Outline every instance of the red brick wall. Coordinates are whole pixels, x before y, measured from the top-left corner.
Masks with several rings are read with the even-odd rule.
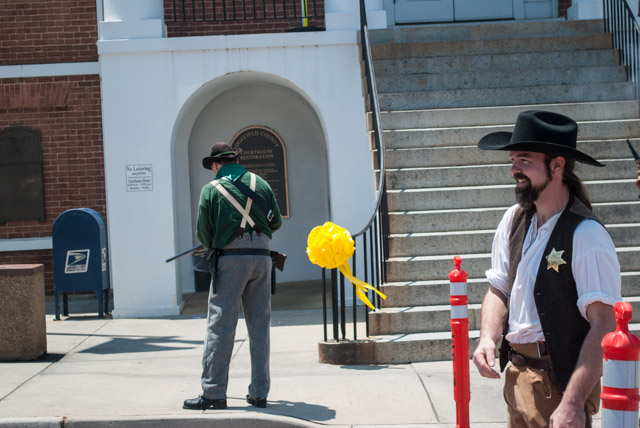
[[[255,12],[253,8],[253,0],[246,0],[246,9],[242,8],[240,0],[236,0],[236,8],[234,13],[233,0],[226,0],[227,4],[225,15],[220,0],[216,0],[215,18],[211,2],[205,2],[205,8],[204,13],[205,21],[201,23],[203,17],[202,2],[196,1],[194,11],[191,0],[184,2],[184,9],[182,0],[176,1],[175,20],[174,15],[174,0],[164,0],[164,6],[168,37],[179,37],[271,33],[281,33],[294,28],[302,26],[302,14],[299,0],[285,0],[285,9],[281,0],[276,0],[275,19],[274,18],[273,0],[267,0],[257,0]],[[315,0],[315,11],[314,7],[314,0],[309,0],[308,5],[308,14],[318,18],[309,18],[308,25],[316,27],[324,27],[324,0]],[[230,21],[221,21],[224,15]]]
[[[0,65],[76,62],[92,62],[98,60],[96,43],[97,39],[97,13],[95,0],[0,0]]]
[[[45,77],[22,79],[0,79],[0,131],[12,126],[23,126],[41,131],[42,144],[43,174],[46,221],[12,221],[0,226],[0,239],[43,237],[51,236],[52,225],[57,216],[67,209],[83,207],[95,209],[106,219],[106,209],[100,85],[99,75]],[[52,294],[53,280],[50,263],[51,251],[30,251],[26,252],[0,252],[0,263],[45,263],[45,274],[47,294]]]
[[[33,251],[5,252],[0,252],[0,264],[44,264],[45,295],[53,296],[53,283],[54,285],[53,271],[52,250],[35,250]]]
[[[567,10],[572,4],[572,0],[558,0],[558,13],[559,17],[567,17]]]

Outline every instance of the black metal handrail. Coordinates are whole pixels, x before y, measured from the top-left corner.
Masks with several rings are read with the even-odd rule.
[[[193,0],[168,0],[166,15],[165,19],[170,22],[227,22],[273,20],[312,18],[319,18],[323,13],[321,6],[321,0]]]
[[[378,289],[386,280],[386,270],[385,263],[388,257],[388,213],[385,183],[385,148],[381,125],[380,110],[371,53],[366,13],[365,0],[360,0],[360,15],[361,21],[360,38],[371,113],[372,133],[374,138],[377,157],[377,166],[379,171],[378,192],[375,207],[366,225],[363,229],[351,236],[355,240],[356,251],[351,259],[351,267],[354,277],[358,275],[358,261],[359,249],[362,249],[363,270],[361,279]],[[346,340],[346,326],[347,322],[345,296],[345,276],[336,269],[331,269],[331,283],[333,334],[333,341]],[[327,330],[326,273],[324,268],[322,275],[323,293],[323,308],[324,340],[329,341]],[[357,304],[355,287],[351,287],[353,298],[352,314],[353,334],[353,340],[357,340]],[[377,308],[381,300],[377,294],[370,292],[366,294]],[[364,312],[366,332],[369,337],[368,307],[364,305]]]
[[[604,19],[605,31],[612,34],[612,44],[614,49],[618,49],[620,53],[619,63],[625,66],[628,74],[628,80],[635,83],[636,100],[640,98],[640,62],[639,53],[640,27],[633,13],[626,0],[603,0]]]

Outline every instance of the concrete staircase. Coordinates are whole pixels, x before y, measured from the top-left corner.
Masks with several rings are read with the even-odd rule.
[[[624,68],[618,66],[618,52],[612,50],[610,36],[604,33],[601,21],[550,21],[546,22],[493,23],[400,28],[371,31],[374,66],[377,79],[386,148],[388,201],[390,213],[390,258],[388,262],[388,281],[382,288],[387,297],[380,310],[370,314],[370,348],[359,362],[398,363],[451,359],[448,271],[453,270],[453,255],[462,255],[462,268],[468,272],[470,339],[472,352],[480,324],[480,304],[488,285],[483,272],[490,267],[490,252],[494,231],[506,209],[514,203],[514,186],[507,152],[484,152],[475,148],[479,138],[493,131],[512,130],[518,112],[530,109],[546,109],[566,114],[579,122],[579,148],[605,163],[606,169],[579,165],[577,173],[584,180],[598,216],[606,224],[614,240],[623,272],[623,296],[634,305],[634,321],[640,321],[640,193],[633,183],[636,169],[624,139],[629,138],[640,149],[640,107]]]

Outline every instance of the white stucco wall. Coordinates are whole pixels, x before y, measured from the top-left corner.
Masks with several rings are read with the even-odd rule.
[[[103,41],[98,44],[101,65],[105,164],[112,280],[114,295],[114,317],[176,315],[182,306],[181,285],[184,275],[179,264],[165,263],[165,259],[179,251],[192,239],[192,232],[177,220],[191,215],[191,207],[185,207],[185,198],[189,199],[188,183],[180,169],[188,162],[188,154],[180,149],[197,117],[196,112],[209,102],[201,96],[192,97],[220,77],[246,71],[275,76],[306,100],[316,113],[326,139],[329,197],[329,219],[353,231],[359,230],[367,220],[375,200],[372,160],[367,137],[356,31],[333,32]],[[126,165],[153,165],[153,191],[127,192],[125,169]],[[210,97],[221,94],[225,88],[220,87],[209,93]]]

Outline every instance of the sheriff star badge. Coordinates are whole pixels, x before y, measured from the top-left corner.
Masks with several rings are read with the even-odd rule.
[[[559,273],[559,266],[567,263],[561,258],[565,250],[556,251],[554,247],[551,252],[545,257],[548,263],[547,269],[553,269]]]

